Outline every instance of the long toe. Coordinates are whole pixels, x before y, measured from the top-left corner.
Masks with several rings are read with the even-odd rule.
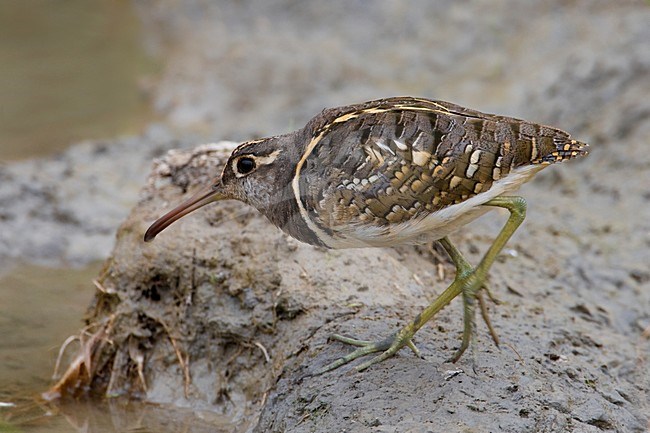
[[[365,340],[361,340],[334,334],[329,338],[348,344],[359,347],[356,350],[336,360],[317,371],[314,375],[319,375],[336,369],[357,359],[376,352],[383,352],[382,354],[358,366],[356,371],[361,371],[394,355],[402,347],[407,346],[417,354],[415,355],[421,356],[418,349],[412,343],[410,337],[406,338],[399,334],[393,334],[382,340],[374,342]]]
[[[372,353],[378,352],[387,349],[384,343],[385,339],[376,343],[352,339],[345,337],[342,338],[344,339],[334,338],[345,343],[357,346],[359,346],[359,348],[348,354],[332,362],[316,372],[315,375],[319,375],[336,369],[356,359]]]

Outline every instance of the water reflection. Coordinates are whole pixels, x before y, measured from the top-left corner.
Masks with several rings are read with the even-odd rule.
[[[214,413],[193,411],[167,406],[161,406],[130,401],[116,400],[89,402],[70,402],[58,404],[44,403],[32,400],[21,402],[14,408],[4,413],[0,410],[0,431],[7,432],[19,431],[32,433],[49,432],[73,432],[96,433],[127,432],[151,433],[183,432],[187,431],[196,432],[217,433],[229,431],[227,420]]]

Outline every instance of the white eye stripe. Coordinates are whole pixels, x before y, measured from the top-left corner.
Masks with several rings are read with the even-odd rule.
[[[282,150],[278,149],[266,156],[257,157],[253,157],[258,165],[267,165],[273,163],[277,158],[281,151]]]
[[[263,165],[267,165],[273,163],[277,158],[281,151],[279,148],[270,154],[265,156],[257,156],[253,154],[245,154],[238,157],[232,161],[232,170],[236,177],[240,178],[250,174],[258,168]],[[238,170],[237,166],[239,162],[242,158],[247,158],[252,159],[255,163],[255,168],[247,173],[242,173]]]

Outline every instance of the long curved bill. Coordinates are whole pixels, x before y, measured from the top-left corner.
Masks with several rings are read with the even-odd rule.
[[[144,241],[147,242],[151,241],[162,231],[174,222],[197,209],[215,201],[221,200],[226,198],[222,191],[212,185],[200,191],[187,200],[176,207],[158,219],[149,227],[144,236]]]

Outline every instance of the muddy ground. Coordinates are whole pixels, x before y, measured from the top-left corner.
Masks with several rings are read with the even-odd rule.
[[[170,403],[227,419],[233,431],[290,432],[372,431],[641,432],[648,428],[650,332],[650,97],[650,7],[644,2],[518,2],[499,9],[493,2],[365,2],[238,2],[228,5],[197,1],[138,4],[150,44],[168,58],[159,83],[148,89],[164,121],[139,137],[85,143],[54,159],[2,166],[0,257],[73,264],[108,256],[89,315],[91,357],[77,358],[80,372],[92,370],[91,390],[104,395],[135,395],[152,402]],[[456,301],[415,336],[424,360],[406,350],[361,374],[348,367],[320,376],[308,375],[350,349],[326,340],[333,331],[369,339],[383,337],[408,321],[449,284],[454,272],[441,255],[425,247],[328,251],[292,241],[251,209],[237,203],[216,204],[175,225],[150,244],[140,242],[147,225],[190,190],[217,174],[231,144],[224,143],[171,153],[157,161],[136,206],[131,211],[152,159],[170,148],[196,146],[206,137],[237,140],[294,130],[323,108],[401,93],[436,98],[562,127],[593,146],[588,158],[546,169],[520,191],[529,201],[528,218],[491,271],[491,286],[502,304],[490,311],[503,345],[497,350],[480,324],[477,346],[455,365],[445,361],[458,346],[462,323],[461,304]],[[507,217],[494,211],[451,238],[476,263]]]

